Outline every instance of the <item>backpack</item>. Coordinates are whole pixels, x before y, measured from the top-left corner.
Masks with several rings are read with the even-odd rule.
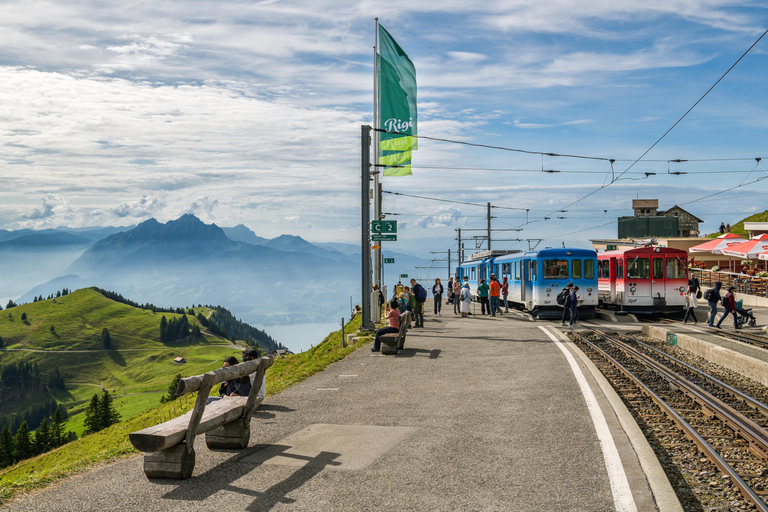
[[[567,288],[561,291],[557,296],[557,304],[560,305],[565,305],[568,296],[568,292]]]
[[[728,307],[729,305],[729,297],[730,293],[722,297],[721,302],[721,303],[724,307]]]
[[[425,302],[427,297],[426,291],[423,286],[419,285],[418,285],[414,287],[414,292],[416,300],[420,302]]]
[[[707,300],[707,301],[711,301],[713,297],[713,293],[714,291],[713,289],[709,289],[704,292],[703,298]]]

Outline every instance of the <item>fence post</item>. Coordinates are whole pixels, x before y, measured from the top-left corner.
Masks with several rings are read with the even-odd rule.
[[[342,318],[341,321],[341,329],[342,347],[345,348],[346,348],[346,342],[345,331],[344,318]]]

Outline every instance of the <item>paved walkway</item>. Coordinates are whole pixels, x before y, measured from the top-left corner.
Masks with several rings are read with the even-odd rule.
[[[197,464],[193,478],[185,481],[148,481],[143,474],[141,457],[113,464],[69,480],[7,507],[7,511],[236,511],[436,510],[569,511],[656,510],[654,498],[633,446],[599,386],[576,353],[571,364],[554,338],[557,332],[546,322],[531,322],[512,316],[460,319],[449,313],[440,319],[427,318],[426,328],[410,330],[405,349],[397,356],[378,356],[365,347],[308,380],[266,400],[252,423],[251,447],[242,451],[210,452],[200,437],[196,442]],[[594,393],[590,412],[578,380]],[[606,454],[611,443],[618,458],[612,462]],[[604,427],[594,424],[595,412],[604,418]],[[600,431],[607,430],[609,441],[597,438]]]

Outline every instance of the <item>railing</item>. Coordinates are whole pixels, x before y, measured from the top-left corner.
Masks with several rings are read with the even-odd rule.
[[[689,276],[696,276],[699,280],[700,285],[703,289],[714,287],[714,283],[718,281],[722,282],[724,290],[729,286],[735,286],[736,292],[764,297],[768,297],[768,278],[762,277],[757,277],[735,272],[725,271],[714,271],[707,269],[701,269],[689,268]]]

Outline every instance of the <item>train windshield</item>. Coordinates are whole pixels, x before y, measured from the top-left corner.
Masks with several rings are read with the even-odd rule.
[[[544,279],[568,279],[568,260],[556,260],[543,260],[543,275]]]
[[[627,263],[627,278],[632,279],[648,279],[650,275],[650,262],[648,258],[641,258],[637,257]]]
[[[594,279],[595,275],[595,260],[584,260],[584,278],[589,280],[590,279]]]
[[[667,279],[685,279],[686,275],[686,263],[685,259],[678,257],[673,258],[666,259],[666,275]]]

